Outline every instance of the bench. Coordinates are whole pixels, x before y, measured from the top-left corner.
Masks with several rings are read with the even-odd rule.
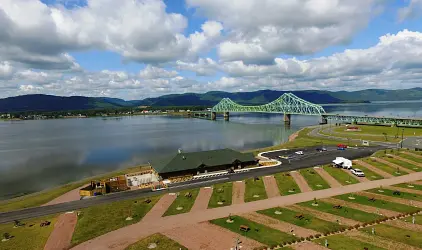
[[[333,208],[337,209],[341,209],[343,207],[340,205],[335,205],[337,206],[333,206]]]
[[[298,219],[303,219],[304,217],[304,215],[303,214],[299,214],[294,217]]]
[[[241,225],[239,229],[240,229],[240,231],[248,232],[250,229],[249,227],[245,225]]]

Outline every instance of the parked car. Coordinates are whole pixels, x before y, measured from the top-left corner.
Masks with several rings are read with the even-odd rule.
[[[363,171],[359,169],[351,169],[351,173],[352,173],[357,176],[360,177],[365,177],[365,175]]]
[[[284,159],[289,159],[289,156],[279,156],[279,158]]]
[[[323,147],[324,148],[317,148],[316,151],[320,152],[327,151],[327,149]]]
[[[298,152],[294,152],[299,155],[303,155],[304,154],[303,151],[296,151]]]

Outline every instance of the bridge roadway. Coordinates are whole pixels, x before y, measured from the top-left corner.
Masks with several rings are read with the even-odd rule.
[[[348,149],[344,151],[334,150],[334,147],[327,147],[328,151],[319,153],[315,151],[315,147],[299,149],[295,149],[295,151],[303,150],[305,155],[291,159],[290,164],[284,160],[281,166],[256,169],[245,172],[191,181],[172,185],[166,190],[153,191],[149,190],[138,190],[115,193],[97,197],[53,205],[23,209],[8,212],[0,213],[0,223],[12,222],[14,220],[20,220],[38,217],[53,214],[76,210],[96,205],[125,200],[146,197],[154,195],[159,195],[170,192],[178,192],[187,189],[208,186],[212,184],[242,180],[256,176],[262,176],[299,169],[311,167],[319,165],[328,164],[336,157],[341,156],[351,159],[366,157],[381,149],[386,148],[385,146],[372,147],[353,149]],[[286,151],[280,151],[278,152],[271,152],[267,157],[276,159],[280,155],[285,155]]]

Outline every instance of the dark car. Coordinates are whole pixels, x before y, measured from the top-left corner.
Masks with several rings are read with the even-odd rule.
[[[320,152],[327,151],[327,149],[323,147],[324,148],[317,148],[316,151]]]

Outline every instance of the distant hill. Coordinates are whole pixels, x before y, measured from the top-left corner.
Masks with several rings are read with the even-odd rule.
[[[240,104],[247,105],[256,105],[268,103],[276,99],[284,93],[290,92],[301,98],[313,103],[322,104],[327,104],[351,102],[378,101],[422,100],[422,88],[414,88],[403,90],[393,90],[371,89],[351,92],[343,91],[334,92],[313,90],[301,91],[287,91],[265,90],[250,92],[236,92],[232,93],[219,91],[213,91],[201,94],[196,93],[174,94],[140,100],[126,101],[118,98],[100,97],[88,97],[78,96],[66,97],[47,95],[25,95],[0,99],[0,112],[45,111],[60,111],[77,110],[100,109],[111,109],[127,107],[146,106],[164,107],[175,106],[212,106],[216,104],[223,98],[229,98]]]

